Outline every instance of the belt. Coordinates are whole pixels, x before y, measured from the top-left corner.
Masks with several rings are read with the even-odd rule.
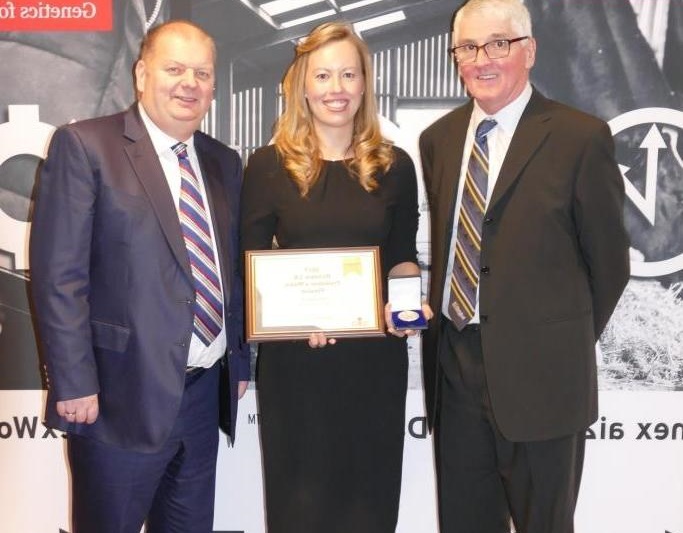
[[[195,366],[188,366],[189,367],[186,367],[185,375],[186,373],[186,378],[188,378],[192,376],[196,376],[202,373],[207,370],[205,367]]]

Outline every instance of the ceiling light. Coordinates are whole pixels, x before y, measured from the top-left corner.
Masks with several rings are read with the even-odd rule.
[[[357,34],[360,34],[365,31],[405,20],[407,19],[402,9],[395,12],[390,13],[358,22],[353,25],[354,29]]]
[[[259,7],[270,16],[275,16],[322,2],[324,0],[273,0],[260,5]]]
[[[336,14],[334,10],[330,9],[322,12],[299,18],[284,22],[281,23],[281,28],[289,28],[298,25],[302,24]]]

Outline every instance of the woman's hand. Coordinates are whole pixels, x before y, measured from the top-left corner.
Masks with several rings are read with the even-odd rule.
[[[410,329],[402,330],[396,330],[393,323],[391,311],[391,304],[387,303],[385,306],[385,319],[387,326],[387,331],[391,334],[397,337],[412,336],[419,334],[420,330],[414,330]],[[423,302],[421,307],[424,315],[427,320],[430,320],[434,315],[429,305]]]
[[[311,334],[309,338],[308,343],[311,348],[321,348],[325,347],[328,343],[332,345],[336,344],[336,338],[327,338],[325,334],[321,332],[316,332]]]

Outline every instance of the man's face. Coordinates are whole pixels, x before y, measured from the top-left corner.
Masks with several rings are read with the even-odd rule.
[[[162,131],[180,141],[188,139],[198,127],[209,108],[212,100],[215,77],[213,48],[210,40],[192,27],[187,27],[179,31],[171,29],[158,36],[151,50],[136,66],[136,86],[141,95],[140,100],[146,112],[152,120]]]
[[[489,59],[484,50],[480,49],[474,62],[458,64],[459,73],[468,91],[486,113],[494,114],[514,100],[523,90],[529,78],[529,72],[534,64],[536,44],[532,38],[510,44],[510,52],[507,57],[498,59]],[[474,13],[463,16],[460,23],[457,41],[452,41],[455,46],[471,43],[481,45],[496,39],[509,39],[522,36],[515,33],[509,21],[503,18],[487,14]]]

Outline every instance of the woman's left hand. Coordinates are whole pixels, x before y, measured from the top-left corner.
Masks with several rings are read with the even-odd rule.
[[[387,331],[391,334],[397,337],[412,336],[419,334],[420,330],[414,330],[410,329],[402,330],[396,330],[393,323],[391,312],[391,304],[387,303],[385,306],[385,319],[387,327]],[[422,303],[422,311],[426,319],[429,320],[434,316],[430,306],[426,303]]]

